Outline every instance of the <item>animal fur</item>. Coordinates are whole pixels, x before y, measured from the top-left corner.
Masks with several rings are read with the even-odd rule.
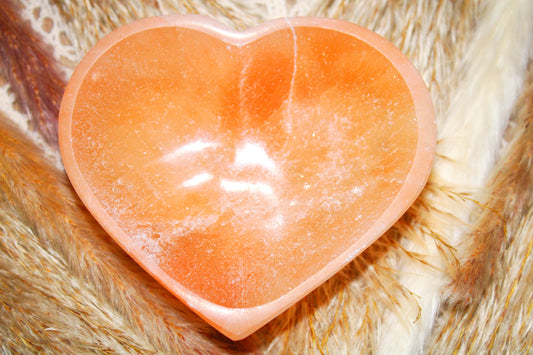
[[[280,353],[381,354],[450,353],[531,353],[533,322],[531,292],[533,277],[533,189],[533,67],[532,62],[533,4],[530,0],[346,1],[181,0],[102,0],[22,0],[0,2],[0,72],[6,89],[0,96],[0,255],[0,348],[5,353]],[[398,46],[418,68],[431,91],[437,114],[439,140],[434,171],[425,190],[409,211],[384,237],[314,292],[244,341],[233,343],[212,329],[149,277],[103,231],[79,202],[60,166],[56,166],[47,151],[57,156],[55,125],[64,76],[99,38],[118,26],[148,15],[175,13],[205,13],[239,30],[278,17],[302,15],[335,17],[355,22],[378,32]],[[26,118],[33,123],[22,127],[19,121]]]
[[[24,113],[32,117],[35,128],[50,145],[57,147],[58,142],[57,135],[57,119],[59,107],[65,84],[64,79],[60,76],[58,66],[54,58],[50,56],[46,48],[49,44],[42,42],[36,33],[27,28],[25,21],[20,21],[18,13],[18,6],[10,0],[6,0],[0,8],[0,35],[2,39],[0,46],[0,56],[3,60],[3,64],[0,68],[0,75],[7,80],[17,99],[17,103],[21,106]]]

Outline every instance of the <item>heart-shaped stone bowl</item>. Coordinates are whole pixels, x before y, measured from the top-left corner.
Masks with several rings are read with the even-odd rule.
[[[59,121],[60,147],[65,169],[77,193],[98,222],[147,272],[204,319],[232,340],[242,339],[271,320],[336,273],[371,244],[402,216],[423,189],[430,171],[435,147],[435,118],[429,93],[416,70],[399,50],[377,34],[349,22],[319,18],[290,18],[273,21],[240,33],[202,16],[170,16],[145,19],[120,28],[103,38],[81,61],[67,86],[61,106]]]

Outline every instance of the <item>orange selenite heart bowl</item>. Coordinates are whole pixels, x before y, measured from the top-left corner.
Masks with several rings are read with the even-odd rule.
[[[219,331],[235,340],[246,337],[320,285],[369,246],[402,216],[424,187],[430,171],[435,147],[435,117],[428,91],[416,70],[397,48],[373,32],[344,21],[315,18],[294,18],[277,20],[240,33],[201,16],[170,16],[145,19],[118,29],[101,40],[78,65],[66,89],[60,111],[59,132],[60,147],[66,171],[76,191],[94,217],[121,246],[158,281]]]

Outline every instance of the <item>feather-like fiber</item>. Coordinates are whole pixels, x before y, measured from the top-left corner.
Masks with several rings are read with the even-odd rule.
[[[464,241],[461,272],[457,276],[451,287],[460,290],[452,293],[452,297],[442,309],[440,317],[429,341],[430,349],[435,353],[488,353],[492,351],[498,353],[505,349],[509,353],[531,353],[533,337],[533,321],[531,291],[533,280],[533,193],[531,187],[533,183],[533,65],[530,65],[528,85],[516,107],[514,117],[515,121],[510,133],[512,139],[493,171],[486,197],[486,203],[483,207],[483,212],[475,222],[473,232]],[[458,294],[465,295],[466,299],[453,297]]]
[[[264,7],[258,5],[259,1],[210,1],[174,0],[166,1],[144,0],[135,0],[131,1],[123,0],[116,1],[112,0],[97,1],[93,0],[75,0],[67,2],[58,0],[51,0],[59,9],[63,19],[72,32],[77,33],[78,45],[78,50],[84,52],[91,48],[102,36],[122,25],[144,17],[172,14],[199,14],[213,17],[231,27],[239,29],[243,29],[258,23],[265,14]]]
[[[507,124],[514,103],[522,86],[528,59],[528,50],[531,46],[533,35],[533,3],[526,0],[515,0],[507,2],[494,2],[486,4],[483,22],[476,31],[476,35],[462,60],[459,70],[462,79],[448,109],[447,120],[439,126],[439,153],[447,158],[436,163],[436,172],[442,178],[455,184],[477,189],[484,184],[493,165],[502,143],[503,132]]]
[[[498,2],[485,3],[480,23],[465,54],[460,72],[463,76],[462,81],[458,82],[456,96],[452,97],[449,111],[439,123],[438,132],[440,143],[437,150],[443,157],[436,160],[430,182],[435,182],[455,193],[471,192],[474,200],[480,198],[480,194],[496,156],[500,149],[503,131],[508,121],[512,106],[517,98],[524,77],[532,31],[533,7],[530,2],[518,0],[504,3]],[[393,352],[409,354],[421,351],[427,334],[431,330],[442,300],[443,288],[451,274],[430,270],[423,270],[411,260],[405,260],[405,264],[399,267],[403,273],[400,282],[413,292],[420,296],[421,320],[409,327],[398,326],[390,317],[384,328],[384,336],[381,353]],[[450,223],[432,228],[430,232],[445,236],[447,244],[460,248],[461,241],[468,237],[471,230],[470,222],[479,211],[471,196],[458,197],[447,201],[442,197],[430,200],[431,205],[437,206],[457,218],[459,223]],[[441,268],[447,264],[439,260],[440,252],[436,246],[428,249],[415,246],[411,250],[428,253],[426,258]],[[478,55],[483,50],[483,56]]]
[[[30,116],[33,128],[41,134],[47,143],[57,148],[57,119],[59,107],[65,84],[63,77],[50,51],[35,33],[20,16],[19,7],[11,0],[0,1],[0,76],[6,79],[23,112]]]
[[[473,223],[472,234],[462,240],[459,257],[462,261],[460,271],[455,277],[451,286],[453,291],[450,295],[452,303],[467,303],[475,300],[482,295],[490,284],[495,270],[501,269],[497,265],[499,256],[507,249],[505,243],[514,238],[519,228],[523,228],[520,221],[525,220],[532,207],[533,193],[533,129],[533,65],[530,61],[528,82],[511,118],[512,124],[507,134],[512,139],[506,146],[502,155],[494,168],[486,190],[481,194],[483,199],[479,202],[482,212]]]

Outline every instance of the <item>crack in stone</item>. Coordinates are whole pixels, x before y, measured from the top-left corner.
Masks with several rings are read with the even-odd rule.
[[[297,40],[297,36],[293,25],[289,18],[286,17],[285,20],[289,26],[292,33],[293,39],[293,69],[291,81],[290,86],[288,101],[288,112],[289,118],[287,121],[287,127],[289,135],[292,133],[292,118],[291,114],[292,110],[292,105],[294,93],[294,88],[295,78],[297,70],[297,59],[298,51]]]

